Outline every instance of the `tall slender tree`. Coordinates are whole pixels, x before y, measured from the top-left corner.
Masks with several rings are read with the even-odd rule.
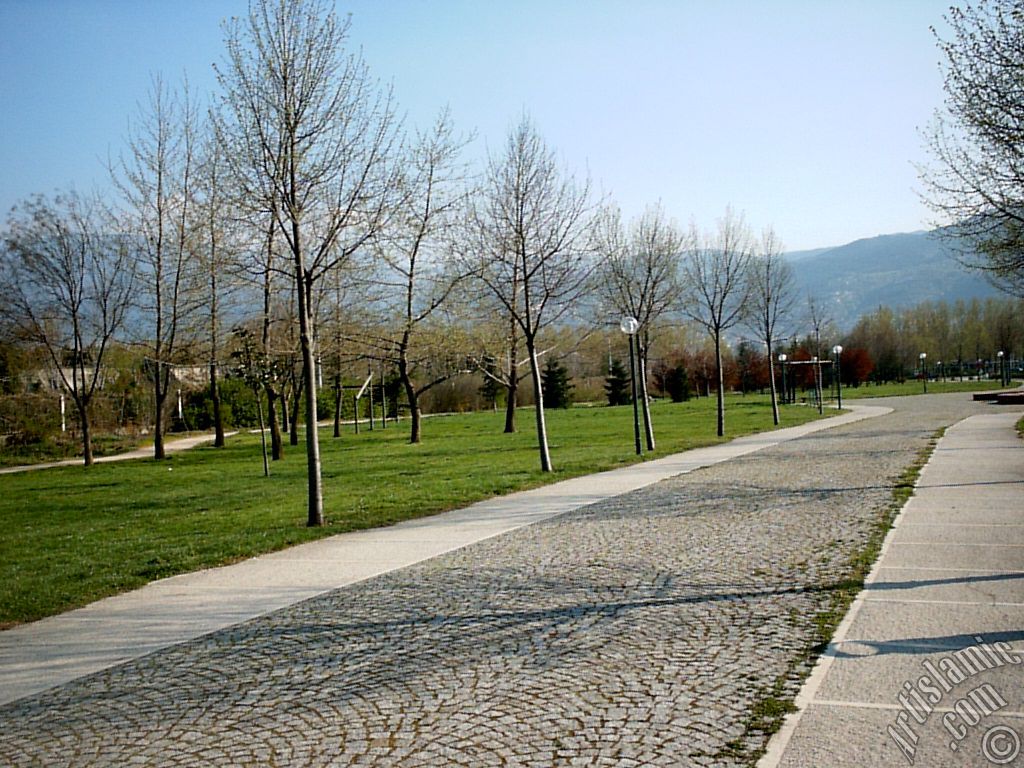
[[[659,203],[647,208],[642,215],[632,221],[627,232],[623,226],[617,205],[605,208],[595,229],[599,266],[596,273],[598,287],[605,301],[617,314],[635,317],[639,323],[637,335],[639,365],[640,395],[648,450],[655,451],[655,440],[649,404],[647,377],[649,352],[657,323],[678,304],[681,293],[679,277],[679,259],[684,247],[685,238],[676,225],[666,217]]]
[[[236,261],[230,234],[234,217],[229,209],[230,199],[226,186],[224,148],[209,130],[204,136],[198,168],[195,235],[193,239],[194,256],[203,274],[208,358],[209,386],[215,432],[215,447],[223,447],[225,443],[224,419],[219,386],[222,346],[222,327],[225,302],[233,291],[235,282],[234,265]]]
[[[717,384],[717,434],[724,437],[725,431],[724,375],[722,358],[723,334],[743,319],[750,291],[749,268],[753,250],[752,237],[743,215],[734,213],[730,207],[718,222],[714,233],[701,235],[692,229],[689,248],[682,261],[683,299],[683,312],[707,331],[713,343]]]
[[[571,312],[586,290],[593,265],[590,231],[593,215],[589,182],[580,183],[563,170],[529,118],[525,117],[510,131],[503,153],[490,157],[482,189],[470,214],[470,225],[475,237],[471,257],[474,262],[472,271],[502,307],[514,332],[520,334],[528,357],[535,401],[535,415],[541,471],[552,471],[544,412],[538,341],[540,332]]]
[[[217,70],[222,96],[220,133],[229,142],[228,156],[243,194],[267,202],[277,234],[282,238],[290,257],[296,294],[305,401],[308,505],[307,525],[324,525],[319,441],[317,428],[315,288],[321,278],[370,242],[387,220],[396,181],[392,156],[397,140],[397,122],[390,94],[377,86],[360,55],[346,51],[349,21],[340,19],[326,0],[254,0],[246,17],[225,24],[227,59]]]
[[[140,108],[139,121],[132,127],[128,151],[113,169],[115,182],[125,198],[127,222],[138,250],[138,287],[144,316],[149,322],[143,324],[142,341],[149,350],[149,363],[154,391],[154,455],[157,460],[165,457],[164,440],[166,411],[173,365],[186,361],[182,356],[192,341],[194,315],[201,302],[200,282],[201,274],[193,254],[196,221],[194,214],[197,174],[197,107],[186,85],[180,94],[170,89],[157,75],[152,82],[147,103]]]
[[[430,348],[419,350],[421,333],[449,303],[466,274],[453,257],[455,228],[461,220],[469,191],[467,174],[459,155],[469,139],[455,135],[450,113],[446,108],[440,114],[430,130],[419,134],[407,149],[400,182],[403,194],[390,227],[375,239],[373,250],[377,255],[373,281],[379,297],[378,304],[385,315],[372,331],[361,334],[372,355],[396,369],[408,401],[410,416],[410,443],[419,443],[421,439],[420,395],[450,378],[463,368],[457,365],[435,365],[438,359]],[[450,352],[452,340],[450,334],[446,345]]]
[[[774,350],[780,323],[785,323],[792,310],[796,296],[793,269],[783,257],[783,246],[773,229],[769,227],[762,233],[760,247],[751,263],[750,279],[750,295],[748,325],[766,347],[770,391],[774,425],[780,424],[773,360]]]

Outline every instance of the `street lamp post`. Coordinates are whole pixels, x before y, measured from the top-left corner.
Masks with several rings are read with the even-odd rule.
[[[833,348],[833,352],[835,355],[835,373],[837,393],[837,407],[842,410],[841,377],[841,370],[840,366],[841,354],[843,350],[842,346],[837,344]]]
[[[778,359],[780,363],[782,384],[782,393],[783,395],[782,400],[783,404],[788,403],[788,392],[786,380],[786,363],[788,356],[784,353],[778,355]]]
[[[923,393],[927,395],[927,379],[926,362],[927,353],[923,352],[919,353],[920,368],[923,385]]]
[[[814,367],[815,383],[815,393],[819,414],[823,414],[822,372],[820,362],[818,356],[813,356],[811,362]]]
[[[633,406],[635,449],[637,456],[642,455],[642,448],[640,435],[638,405],[638,396],[636,376],[635,351],[635,344],[634,339],[639,327],[639,321],[631,316],[625,316],[620,322],[620,330],[629,337],[629,348],[631,383]]]
[[[1005,355],[1003,349],[996,352],[997,356],[1000,378],[1000,386],[1006,386],[1006,379],[1004,365]]]

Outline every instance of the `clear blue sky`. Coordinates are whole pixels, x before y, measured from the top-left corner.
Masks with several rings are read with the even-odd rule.
[[[710,227],[729,203],[758,228],[771,223],[790,250],[835,245],[862,237],[926,228],[930,216],[918,199],[914,162],[926,159],[917,129],[927,123],[942,97],[938,53],[928,25],[940,25],[949,2],[938,0],[406,0],[338,0],[338,11],[353,13],[351,44],[361,48],[376,77],[391,83],[410,124],[423,126],[447,103],[459,127],[479,133],[473,154],[500,147],[509,127],[525,109],[568,166],[591,179],[630,215],[657,200],[681,223]],[[121,152],[129,123],[155,72],[173,84],[186,72],[195,92],[209,92],[215,87],[211,67],[222,55],[221,18],[245,14],[246,0],[0,0],[0,212],[29,194],[73,186],[81,190],[107,186],[105,159]]]

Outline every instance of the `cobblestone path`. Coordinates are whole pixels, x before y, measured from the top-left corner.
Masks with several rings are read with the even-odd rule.
[[[766,738],[748,723],[752,707],[775,688],[794,695],[807,669],[800,659],[816,641],[814,617],[829,607],[835,586],[845,578],[850,555],[863,545],[875,516],[890,503],[893,482],[938,428],[979,410],[963,395],[889,400],[896,413],[812,435],[628,494],[291,607],[0,708],[0,765],[318,766],[323,765],[451,766],[656,765],[746,765]]]

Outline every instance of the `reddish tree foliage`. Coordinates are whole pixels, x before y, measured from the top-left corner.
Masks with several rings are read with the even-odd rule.
[[[816,375],[815,366],[810,363],[813,357],[812,353],[806,348],[801,346],[788,358],[796,365],[789,365],[787,375],[792,377],[796,387],[802,389],[809,389],[814,388]]]
[[[841,377],[844,385],[855,387],[866,381],[874,369],[874,362],[867,350],[862,348],[843,349],[841,360]]]

